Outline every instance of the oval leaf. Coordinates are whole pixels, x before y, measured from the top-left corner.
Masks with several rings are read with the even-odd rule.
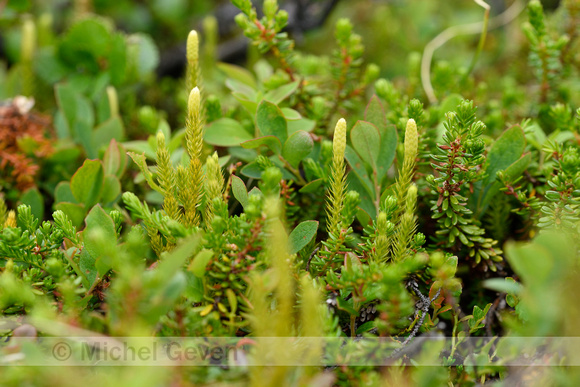
[[[204,140],[211,145],[224,146],[239,146],[242,142],[250,140],[254,137],[244,129],[241,124],[234,120],[229,118],[222,118],[215,121],[209,126],[205,130]]]
[[[345,157],[348,163],[352,167],[352,172],[356,174],[359,179],[363,184],[363,186],[367,191],[369,195],[371,195],[372,199],[376,199],[375,198],[374,186],[370,178],[363,162],[357,153],[353,149],[353,148],[347,145],[345,151]]]
[[[486,176],[479,185],[470,199],[470,203],[471,207],[475,207],[477,215],[480,216],[486,211],[488,206],[493,198],[499,191],[501,184],[496,184],[498,171],[505,170],[514,165],[515,173],[513,177],[521,175],[527,167],[527,162],[522,157],[526,144],[525,136],[523,130],[518,126],[513,126],[505,131],[493,144],[488,152],[485,172]]]
[[[189,265],[188,270],[193,273],[197,277],[201,278],[204,276],[206,267],[211,258],[212,258],[214,254],[213,250],[203,249],[196,255]]]
[[[301,161],[311,153],[314,145],[313,141],[310,135],[306,132],[302,131],[298,131],[289,137],[285,143],[282,151],[282,155],[292,166],[296,168]]]
[[[242,67],[226,63],[218,63],[216,67],[222,71],[230,78],[234,79],[247,85],[253,88],[256,88],[256,82],[254,77],[252,73],[246,69]]]
[[[289,250],[290,254],[295,254],[307,245],[313,239],[316,234],[318,228],[319,222],[310,220],[311,221],[305,221],[301,223],[293,230],[289,236],[288,240],[289,246]]]
[[[368,104],[365,111],[365,121],[369,122],[373,124],[381,131],[387,127],[387,121],[385,112],[383,107],[379,99],[376,95],[373,95]]]
[[[503,185],[499,180],[495,180],[490,186],[486,187],[479,206],[477,210],[477,215],[480,217],[485,213],[493,199],[500,191]],[[531,153],[527,153],[521,157],[521,158],[505,169],[504,174],[509,179],[513,179],[517,177],[522,175],[527,168],[530,163],[532,158]],[[477,192],[478,195],[482,192]],[[475,197],[479,198],[479,196]]]
[[[73,203],[67,202],[60,202],[55,205],[55,209],[63,211],[68,217],[76,228],[80,228],[83,222],[86,212],[82,204]]]
[[[117,173],[121,167],[122,159],[126,160],[126,156],[115,139],[112,139],[109,144],[108,148],[105,152],[103,160],[104,168],[106,174],[114,174],[118,176]]]
[[[281,108],[281,110],[283,113],[287,121],[292,120],[300,120],[302,117],[299,112],[293,109],[289,108]]]
[[[99,201],[103,187],[104,173],[102,163],[98,160],[85,160],[82,166],[76,171],[71,180],[70,187],[73,195],[78,202],[84,204],[87,209],[91,207]]]
[[[487,178],[484,181],[484,186],[487,186],[496,180],[496,175],[498,171],[506,169],[508,167],[518,160],[524,152],[526,143],[523,130],[518,126],[513,126],[505,131],[493,144],[490,149],[487,158],[488,161],[486,171]]]
[[[248,203],[248,194],[247,189],[242,179],[237,176],[233,175],[232,178],[232,192],[235,198],[241,203],[242,207],[246,207]]]
[[[114,117],[99,125],[93,132],[92,144],[95,149],[106,146],[113,139],[118,141],[122,141],[124,136],[124,129],[122,121],[119,117]]]
[[[348,252],[345,256],[344,263],[344,269],[349,272],[354,273],[362,273],[363,267],[363,266],[360,260],[356,254],[352,252]]]
[[[268,136],[260,137],[252,140],[246,141],[240,144],[243,148],[250,149],[254,149],[264,145],[266,146],[276,154],[280,154],[282,146],[279,139],[274,136],[270,135]]]
[[[370,123],[365,121],[358,121],[351,131],[351,141],[354,148],[363,161],[369,164],[376,170],[376,162],[379,155],[380,147],[380,135],[377,127]]]
[[[97,270],[95,266],[96,259],[85,249],[83,249],[80,255],[78,265],[79,263],[79,268],[84,276],[83,282],[86,288],[90,288],[97,278]]]
[[[115,201],[120,197],[121,193],[121,185],[119,180],[116,176],[112,175],[106,175],[105,177],[102,194],[102,203],[107,204],[111,203]]]
[[[297,120],[290,120],[289,121],[287,117],[287,130],[289,135],[301,130],[308,132],[312,132],[316,126],[316,121],[305,118],[301,118]]]
[[[241,173],[245,176],[250,178],[259,179],[261,178],[262,170],[260,166],[255,161],[245,165],[241,170]]]
[[[243,83],[233,79],[227,79],[225,83],[228,88],[233,92],[240,94],[244,99],[251,101],[255,101],[257,98],[257,93],[255,89]]]
[[[395,125],[388,125],[380,130],[381,139],[379,155],[377,159],[377,173],[380,178],[386,176],[387,172],[390,168],[394,160],[396,152],[398,137],[397,131]]]
[[[294,81],[294,82],[284,85],[270,91],[265,94],[264,99],[273,102],[274,104],[278,104],[295,92],[299,85],[299,81]]]
[[[200,242],[200,235],[198,233],[190,236],[181,241],[178,246],[164,256],[152,274],[151,281],[158,286],[161,284],[169,284],[177,273],[181,273],[181,269],[187,260],[192,256],[192,252],[195,251]]]
[[[317,192],[321,185],[323,184],[324,180],[322,179],[316,179],[303,186],[299,191],[299,192],[304,193],[312,193]]]
[[[117,236],[115,224],[113,220],[99,205],[92,208],[85,220],[86,226],[85,230],[83,232],[85,248],[90,254],[90,255],[96,259],[107,253],[111,246],[116,246],[117,242]],[[99,238],[86,238],[92,233],[97,231],[101,234]]]
[[[285,143],[288,136],[287,131],[287,123],[281,110],[274,104],[265,100],[263,100],[258,107],[256,115],[256,121],[259,131],[265,136],[272,135],[277,137],[281,143]]]
[[[514,281],[510,281],[506,278],[494,278],[483,281],[483,287],[492,290],[499,292],[504,292],[510,294],[519,294],[523,291],[523,286],[519,283]]]
[[[94,206],[85,219],[86,226],[83,232],[84,248],[79,261],[79,266],[81,270],[86,276],[91,285],[96,280],[103,277],[111,268],[110,255],[110,250],[117,245],[117,236],[115,224],[111,217],[99,206]]]
[[[24,192],[21,196],[19,200],[19,204],[25,204],[30,206],[32,213],[36,218],[40,220],[44,219],[44,199],[40,192],[39,192],[37,188],[31,188]]]
[[[359,193],[361,202],[360,201],[359,207],[369,214],[373,220],[376,219],[377,214],[376,211],[375,202],[372,197],[366,184],[362,183],[360,179],[357,174],[353,173],[349,173],[346,179],[348,186],[348,190],[353,190]]]

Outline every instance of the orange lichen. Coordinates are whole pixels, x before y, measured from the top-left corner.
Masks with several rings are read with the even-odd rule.
[[[13,187],[22,192],[35,185],[35,178],[40,168],[38,160],[48,157],[53,151],[50,135],[50,117],[30,112],[33,102],[23,97],[17,97],[10,101],[0,104],[0,179],[5,187]]]

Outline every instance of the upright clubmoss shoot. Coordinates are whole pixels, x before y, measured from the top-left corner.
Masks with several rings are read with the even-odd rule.
[[[207,158],[206,165],[205,193],[206,203],[205,215],[204,220],[207,228],[211,228],[212,221],[215,213],[215,204],[214,200],[219,199],[217,200],[223,201],[223,196],[224,180],[219,163],[217,152]]]
[[[181,172],[183,180],[180,180],[182,189],[181,201],[184,205],[185,225],[199,225],[199,216],[197,209],[202,203],[204,193],[203,189],[204,183],[204,178],[201,161],[203,144],[203,115],[201,105],[201,97],[199,87],[194,87],[190,93],[188,101],[188,108],[186,120],[186,150],[189,157],[189,164],[186,173]]]
[[[389,252],[390,242],[389,234],[393,232],[394,228],[394,224],[388,220],[386,212],[380,211],[377,217],[376,224],[376,236],[374,242],[374,250],[372,254],[373,260],[379,262],[383,262],[387,260]]]
[[[346,171],[346,167],[344,159],[346,147],[346,132],[347,128],[345,120],[341,118],[336,124],[333,141],[331,145],[331,149],[332,153],[328,156],[330,167],[326,203],[327,227],[328,239],[322,242],[324,248],[319,254],[315,255],[312,265],[315,272],[324,272],[334,265],[338,265],[342,260],[342,253],[349,249],[344,245],[352,239],[348,236],[352,233],[352,228],[349,227],[359,202],[359,196],[354,192],[350,192],[347,196]],[[329,153],[328,144],[324,144],[321,153]]]
[[[408,255],[408,248],[413,240],[413,236],[417,226],[415,213],[417,204],[417,187],[415,184],[411,184],[407,192],[405,203],[404,211],[400,217],[399,225],[398,225],[393,246],[392,256],[395,261],[400,261]]]
[[[405,211],[408,192],[411,186],[415,170],[416,160],[418,153],[418,133],[416,123],[414,119],[408,119],[405,132],[404,149],[404,154],[403,163],[393,190],[397,201],[397,213],[399,216]]]
[[[186,71],[186,89],[188,93],[195,87],[201,87],[201,79],[199,57],[199,38],[197,32],[193,29],[189,34],[187,39],[186,48],[186,56],[187,60]]]
[[[161,187],[164,198],[163,207],[169,217],[175,220],[179,220],[181,216],[181,212],[176,197],[176,191],[177,187],[176,183],[175,170],[171,162],[169,152],[166,147],[164,134],[160,131],[157,135],[157,149],[156,154],[158,170],[157,179],[160,187]]]
[[[345,119],[341,118],[337,123],[335,129],[333,143],[332,163],[329,183],[330,185],[327,202],[327,214],[328,218],[327,229],[329,235],[339,235],[341,230],[341,215],[344,207],[344,203],[346,192],[346,171],[344,157],[346,146],[346,131],[347,127]]]
[[[342,219],[341,223],[343,228],[348,228],[352,223],[354,219],[360,203],[360,194],[355,191],[348,191],[346,194],[344,204],[344,208],[342,212]]]

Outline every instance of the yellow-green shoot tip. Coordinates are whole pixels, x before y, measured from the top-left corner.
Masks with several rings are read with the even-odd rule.
[[[201,97],[200,96],[200,91],[198,87],[196,85],[191,91],[189,95],[188,102],[188,110],[191,112],[199,112],[201,102],[200,101]]]
[[[405,149],[404,156],[405,160],[409,162],[413,161],[417,157],[418,143],[418,135],[416,122],[412,119],[409,119],[406,126],[405,134],[404,149]]]
[[[346,120],[342,118],[338,120],[338,121],[335,127],[333,142],[333,152],[335,160],[338,161],[343,160],[346,147],[346,131],[347,127]]]
[[[199,45],[199,40],[197,32],[195,30],[191,30],[188,36],[186,48],[186,53],[187,59],[189,63],[193,63],[198,61]]]

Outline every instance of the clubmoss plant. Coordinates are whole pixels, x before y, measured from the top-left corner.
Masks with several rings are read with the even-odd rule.
[[[346,132],[347,126],[345,120],[341,118],[337,123],[335,128],[333,142],[332,164],[329,183],[330,185],[327,206],[327,215],[329,220],[327,224],[327,230],[330,235],[338,236],[341,232],[342,228],[342,211],[344,207],[344,203],[346,192],[346,168],[344,160],[344,156],[346,147]]]
[[[184,206],[185,220],[185,224],[190,226],[199,224],[199,219],[198,208],[201,204],[203,200],[203,192],[202,188],[204,184],[201,161],[203,142],[203,123],[201,101],[201,97],[199,88],[195,87],[191,90],[189,97],[186,124],[186,150],[189,157],[189,167],[181,167],[181,177],[178,181],[181,183],[180,192],[180,199]]]
[[[158,132],[156,156],[157,160],[157,177],[158,183],[154,183],[152,173],[146,164],[144,157],[131,152],[129,154],[137,164],[151,187],[159,191],[164,196],[164,210],[169,217],[188,227],[200,225],[200,207],[205,199],[205,214],[204,221],[209,225],[213,216],[213,200],[222,194],[223,186],[223,179],[217,163],[217,156],[208,158],[208,176],[211,180],[205,181],[201,162],[203,143],[203,131],[204,125],[202,99],[199,88],[194,85],[189,94],[186,119],[185,142],[185,148],[188,158],[188,163],[174,167],[171,161],[169,152],[165,145],[165,140],[162,132]],[[188,37],[188,53],[187,82],[200,81],[199,73],[198,42],[197,33],[193,30]],[[160,240],[154,236],[156,251],[160,251]],[[146,209],[140,212],[148,218]],[[151,230],[150,235],[156,235],[156,231]]]
[[[319,340],[325,333],[323,327],[324,308],[320,301],[319,292],[309,275],[305,275],[298,279],[291,273],[294,263],[286,248],[288,241],[281,209],[282,202],[273,191],[265,199],[267,233],[266,256],[271,268],[267,272],[259,273],[252,273],[250,288],[252,311],[249,317],[253,328],[253,334],[256,338],[255,357],[272,365],[268,367],[252,367],[250,375],[251,386],[277,386],[291,378],[296,378],[305,383],[318,373],[315,367],[304,370],[290,365],[297,362],[306,361],[317,362],[322,352],[322,346]],[[266,179],[279,182],[282,177],[278,169],[273,168],[268,171]],[[302,337],[311,339],[306,347],[297,346],[294,337]],[[268,344],[273,337],[279,345],[272,346]],[[297,309],[298,297],[301,303]]]
[[[392,257],[396,262],[406,257],[409,252],[408,248],[411,244],[413,240],[413,236],[416,230],[417,225],[415,211],[416,213],[417,195],[417,187],[415,184],[411,184],[408,189],[403,213],[400,216],[400,218],[394,238],[392,250]]]
[[[338,265],[343,261],[345,253],[351,249],[347,246],[353,241],[351,223],[353,222],[356,209],[360,202],[358,193],[352,191],[346,192],[347,187],[346,180],[346,167],[344,159],[346,147],[346,123],[345,119],[340,119],[336,124],[332,147],[332,161],[331,165],[326,209],[327,219],[327,230],[328,236],[327,240],[322,242],[324,249],[315,255],[312,265],[315,272],[323,274],[329,269]]]
[[[404,145],[404,154],[403,163],[393,190],[395,196],[397,201],[397,208],[396,217],[399,217],[406,209],[407,196],[413,179],[416,164],[416,160],[418,153],[418,133],[416,123],[414,119],[409,119],[406,125]]]
[[[392,196],[388,196],[385,201],[385,211],[380,211],[372,231],[375,233],[367,240],[370,245],[371,256],[373,260],[384,262],[390,257],[389,252],[395,230],[395,225],[392,221],[394,217],[393,215],[396,205],[396,199]]]
[[[179,221],[181,217],[180,211],[176,197],[176,191],[177,187],[176,180],[176,174],[170,160],[170,156],[165,144],[165,138],[163,132],[158,132],[157,137],[157,178],[159,186],[164,199],[163,208],[168,216],[173,219]]]
[[[221,202],[225,205],[223,197],[223,192],[224,180],[219,163],[217,153],[212,154],[214,155],[208,157],[206,163],[207,176],[205,180],[205,191],[206,205],[204,221],[205,221],[207,227],[211,227],[211,224],[216,212],[216,206],[219,206]]]

